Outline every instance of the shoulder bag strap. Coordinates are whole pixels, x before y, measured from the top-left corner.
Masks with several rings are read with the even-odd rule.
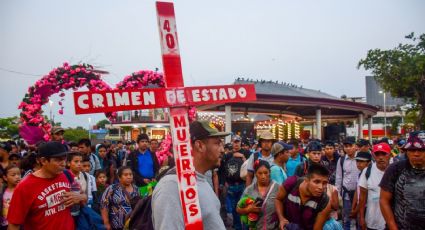
[[[272,182],[272,184],[269,189],[265,198],[262,206],[264,207],[265,204],[267,199],[268,199],[268,198],[276,183],[274,182]]]

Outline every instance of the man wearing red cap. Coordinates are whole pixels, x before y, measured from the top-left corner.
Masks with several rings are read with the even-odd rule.
[[[382,215],[379,204],[380,190],[379,184],[389,164],[391,156],[391,147],[386,143],[380,143],[373,146],[373,151],[372,151],[375,161],[375,162],[371,164],[365,169],[362,172],[359,179],[360,195],[359,209],[360,213],[359,218],[360,225],[362,230],[371,229],[377,229],[381,230],[385,229],[385,221]]]
[[[425,229],[424,225],[425,219],[425,145],[424,140],[420,139],[417,135],[410,135],[409,139],[403,147],[407,152],[407,160],[396,162],[389,166],[384,175],[380,184],[381,189],[380,200],[380,207],[384,218],[390,230],[399,229]]]

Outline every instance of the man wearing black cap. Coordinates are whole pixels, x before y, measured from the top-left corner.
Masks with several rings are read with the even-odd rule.
[[[210,170],[217,168],[220,164],[221,153],[224,151],[222,138],[230,134],[216,130],[208,121],[195,121],[190,124],[190,132],[192,147],[193,164],[196,171],[196,182],[198,191],[203,223],[203,229],[225,230],[224,223],[220,216],[220,203],[218,199],[207,180],[205,173]],[[152,216],[154,229],[172,229],[183,230],[185,227],[181,203],[179,196],[179,192],[177,178],[176,174],[168,174],[161,179],[154,190],[152,196]]]
[[[58,142],[48,142],[40,145],[38,149],[37,158],[41,168],[28,176],[18,184],[14,191],[8,212],[9,230],[20,229],[20,225],[24,225],[24,229],[41,230],[49,229],[74,230],[74,220],[69,209],[72,205],[87,202],[87,197],[83,194],[78,194],[70,191],[70,182],[67,177],[63,172],[65,165],[65,161],[67,152],[64,146]]]
[[[248,158],[250,154],[254,152],[251,148],[251,145],[249,140],[245,138],[243,140],[242,138],[241,145],[242,151],[243,149],[246,153],[247,155],[247,159]]]
[[[358,151],[361,152],[370,152],[370,142],[368,140],[364,139],[359,139],[357,143],[356,144],[358,148]]]
[[[410,229],[414,230],[419,229],[424,229],[425,215],[425,142],[417,136],[419,135],[411,134],[403,148],[407,153],[407,160],[398,161],[392,164],[387,168],[379,185],[381,187],[380,200],[380,207],[382,214],[389,229]]]
[[[323,162],[321,161],[322,151],[322,147],[320,143],[320,142],[315,141],[311,141],[307,146],[305,150],[305,154],[308,154],[309,158],[305,161],[297,166],[295,170],[295,176],[302,177],[306,175],[309,168],[311,164],[320,164],[326,167],[328,165],[324,165],[328,162]]]
[[[140,134],[137,139],[138,149],[129,154],[129,165],[133,171],[135,185],[136,184],[138,187],[145,186],[155,179],[156,175],[158,175],[159,169],[159,162],[155,153],[152,153],[148,147],[149,142],[149,138],[147,134]]]

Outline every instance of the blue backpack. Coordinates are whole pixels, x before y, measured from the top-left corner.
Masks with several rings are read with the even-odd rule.
[[[76,230],[106,230],[106,229],[103,223],[101,216],[92,209],[87,206],[84,206],[80,208],[80,214],[74,218],[75,222]],[[73,183],[74,179],[68,170],[63,170],[64,173],[71,185]]]

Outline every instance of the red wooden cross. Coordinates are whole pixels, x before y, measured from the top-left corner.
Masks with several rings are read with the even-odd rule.
[[[191,146],[189,128],[188,111],[187,106],[194,105],[221,103],[256,100],[255,88],[253,84],[239,85],[192,87],[184,87],[179,48],[173,3],[163,2],[157,2],[156,4],[163,64],[164,68],[165,88],[153,89],[121,90],[116,90],[97,92],[74,92],[74,103],[77,114],[96,113],[166,107],[170,107],[170,126],[173,143],[173,149],[177,172],[180,196],[186,229],[195,230],[203,229],[202,218],[196,182],[196,176],[191,154]]]

